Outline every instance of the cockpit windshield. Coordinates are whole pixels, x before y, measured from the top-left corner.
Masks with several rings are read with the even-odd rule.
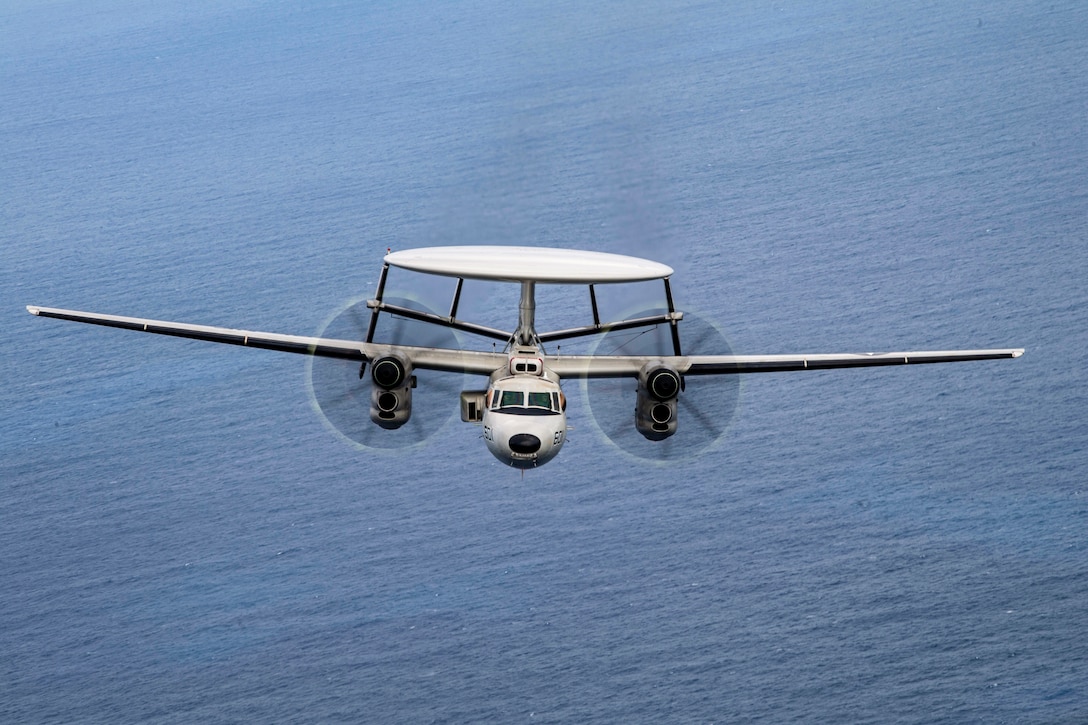
[[[505,390],[501,392],[499,407],[524,406],[524,392],[520,391]]]
[[[491,410],[502,413],[520,415],[556,415],[560,413],[559,398],[558,393],[548,392],[527,392],[519,390],[496,390],[492,401]]]
[[[551,394],[546,392],[528,392],[528,407],[540,407],[551,410]]]

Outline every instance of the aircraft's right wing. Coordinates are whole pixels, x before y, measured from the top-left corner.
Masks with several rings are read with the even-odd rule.
[[[549,359],[548,364],[560,377],[589,378],[626,377],[636,376],[646,364],[658,364],[670,367],[683,375],[704,375],[794,371],[985,360],[1016,358],[1023,354],[1024,349],[986,349],[982,350],[922,351],[879,353],[803,354],[787,355],[632,356],[561,356]]]
[[[277,351],[362,361],[372,360],[382,356],[395,353],[405,355],[415,368],[486,375],[506,365],[507,357],[500,353],[493,353],[370,343],[359,341],[280,334],[113,315],[54,308],[27,306],[28,313],[40,316],[165,335]]]
[[[813,370],[877,366],[955,362],[1016,358],[1024,353],[1024,349],[986,349],[981,350],[929,351],[894,352],[888,353],[842,353],[836,354],[695,356],[688,357],[689,365],[684,374],[696,375]]]

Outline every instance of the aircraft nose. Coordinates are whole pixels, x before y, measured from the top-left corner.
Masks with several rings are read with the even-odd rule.
[[[512,436],[509,440],[510,449],[514,452],[524,454],[529,454],[537,452],[541,446],[541,441],[537,436],[525,433],[521,433]]]

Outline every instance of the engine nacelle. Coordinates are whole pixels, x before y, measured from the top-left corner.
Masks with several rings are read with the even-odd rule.
[[[409,420],[411,413],[411,392],[417,382],[412,373],[411,364],[400,356],[390,355],[375,360],[371,366],[372,387],[370,417],[373,422],[386,429],[397,429]]]
[[[636,429],[647,439],[658,441],[667,438],[677,431],[677,398],[684,386],[683,379],[676,371],[666,366],[649,364],[640,371],[635,416]]]

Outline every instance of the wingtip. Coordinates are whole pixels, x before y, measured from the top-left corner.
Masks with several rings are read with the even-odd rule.
[[[27,305],[26,308],[29,313],[38,316],[40,313],[40,308],[36,306],[31,305]]]
[[[1024,353],[1026,349],[1020,348],[1022,349],[1016,349],[1012,351],[1011,358],[1017,358],[1021,357]]]

